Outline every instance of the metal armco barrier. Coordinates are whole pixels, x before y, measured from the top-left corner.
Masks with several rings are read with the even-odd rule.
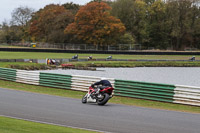
[[[16,70],[15,69],[1,68],[0,69],[0,79],[12,81],[16,81]]]
[[[51,87],[66,89],[71,89],[71,77],[73,76],[69,75],[57,74],[50,73],[46,73],[40,72],[40,76],[39,85]]]
[[[144,99],[160,101],[167,102],[173,102],[174,89],[175,87],[174,85],[160,84],[153,83],[141,82],[132,81],[124,80],[115,80],[115,95],[122,96],[124,96],[136,98],[140,98]]]
[[[40,78],[39,77],[40,73],[39,72],[29,71],[21,70],[17,70],[16,75],[16,82],[25,83],[30,84],[39,85],[39,80]]]
[[[101,77],[86,76],[78,75],[72,75],[72,82],[71,89],[76,90],[87,91],[90,85],[96,82],[101,80]],[[107,78],[107,80],[109,80],[114,87],[114,79],[112,78]]]
[[[141,82],[126,80],[122,80],[110,78],[107,78],[115,88],[114,91],[116,96],[130,97],[143,99],[152,100],[163,102],[167,102],[174,103],[191,105],[200,106],[200,87],[185,86],[179,85],[175,85],[163,84],[155,83]],[[3,68],[0,68],[0,79],[5,80],[13,81],[22,83],[38,85],[57,88],[76,90],[83,91],[87,91],[90,85],[95,82],[101,80],[101,77],[86,76],[78,75],[69,75],[50,73],[39,72],[19,70]]]
[[[187,86],[177,85],[176,86],[175,91],[174,89],[175,94],[173,98],[174,99],[174,103],[187,104],[191,105],[195,105],[200,106],[200,87]]]

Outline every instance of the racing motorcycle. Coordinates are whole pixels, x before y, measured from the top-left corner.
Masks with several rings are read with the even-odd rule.
[[[114,88],[110,87],[101,88],[101,86],[98,86],[94,87],[90,86],[87,94],[84,95],[82,99],[82,103],[93,102],[93,103],[97,103],[99,105],[105,105],[108,101],[111,97],[112,99],[113,93]],[[98,94],[97,92],[98,89]]]

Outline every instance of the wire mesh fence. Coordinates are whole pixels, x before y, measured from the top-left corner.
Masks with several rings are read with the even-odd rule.
[[[99,46],[101,45],[85,44],[77,44],[61,43],[28,43],[30,42],[25,43],[13,42],[9,44],[6,43],[2,44],[0,44],[0,47],[19,47],[34,48],[38,48],[51,49],[55,49],[72,50],[106,50],[110,51],[115,50],[142,50],[141,45],[137,44],[123,44],[109,45]]]

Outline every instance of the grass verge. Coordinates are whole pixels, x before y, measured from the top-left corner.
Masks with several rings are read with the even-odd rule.
[[[58,126],[46,124],[37,123],[28,121],[15,119],[11,118],[3,117],[0,116],[0,133],[96,133],[92,131],[81,130],[83,129],[77,129],[65,127]]]
[[[119,97],[115,96],[108,102],[119,104],[129,105],[134,106],[145,107],[152,108],[169,110],[185,112],[196,113],[200,113],[200,107],[184,105],[178,104],[166,103],[154,101],[150,101],[146,100],[138,99],[123,97]],[[82,96],[86,93],[84,92],[76,91],[61,89],[52,88],[40,86],[36,86],[32,85],[24,84],[13,82],[8,81],[0,80],[0,87],[5,88],[14,89],[24,91],[34,92],[37,93],[53,95],[65,97],[76,98],[81,100]]]
[[[188,61],[177,61],[179,62],[171,61],[89,61],[85,62],[70,62],[70,64],[74,64],[76,68],[81,67],[200,67],[200,62]],[[20,62],[0,62],[0,67],[17,69],[24,70],[41,70],[52,69],[56,67],[54,66],[48,66],[45,64],[32,63]]]
[[[46,65],[44,64],[35,63],[23,62],[0,62],[0,67],[9,68],[20,69],[24,69],[24,70],[28,69],[26,70],[33,69],[34,71],[34,69],[38,70],[36,69],[45,69]]]
[[[86,62],[70,62],[70,63],[75,65],[77,67],[200,67],[200,62],[190,61],[90,61]]]
[[[7,68],[17,69],[22,70],[45,70],[50,69],[54,69],[57,67],[54,65],[47,65],[42,63],[38,63],[22,62],[0,62],[0,67]]]

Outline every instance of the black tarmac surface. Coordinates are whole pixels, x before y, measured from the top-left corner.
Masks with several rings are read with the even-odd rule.
[[[162,110],[145,108],[108,103],[108,104],[104,106],[99,106],[95,104],[82,104],[80,99],[76,99],[47,95],[33,93],[0,88],[0,115],[19,118],[32,120],[69,126],[88,129],[97,130],[105,132],[124,133],[200,133],[200,114],[194,114],[179,112]]]

